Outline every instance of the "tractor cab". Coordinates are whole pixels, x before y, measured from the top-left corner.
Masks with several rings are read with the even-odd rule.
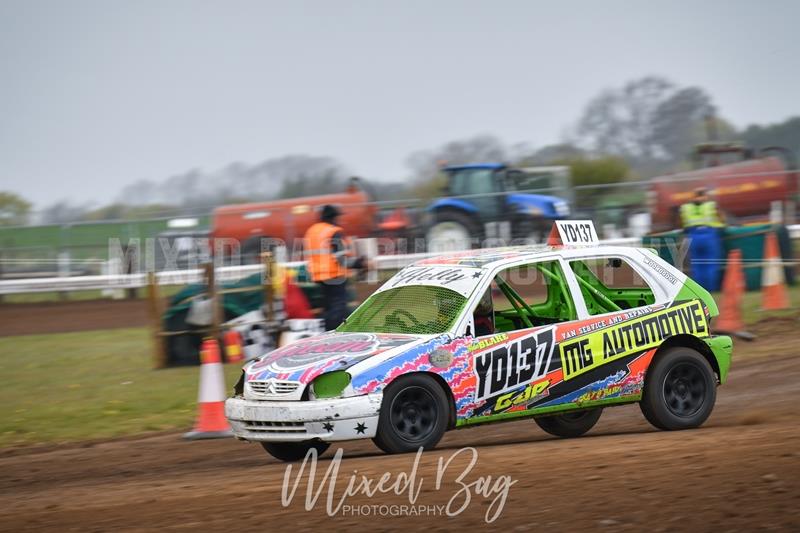
[[[466,249],[484,244],[488,239],[493,246],[518,242],[542,242],[553,221],[566,218],[570,214],[569,201],[569,169],[565,167],[535,167],[523,169],[512,168],[500,163],[481,163],[446,167],[442,170],[448,180],[445,189],[447,197],[437,199],[427,208],[428,218],[426,233],[429,251],[440,251]]]

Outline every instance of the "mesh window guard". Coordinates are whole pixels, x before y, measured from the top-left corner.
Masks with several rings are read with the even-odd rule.
[[[345,332],[393,333],[410,334],[438,334],[447,331],[459,316],[467,299],[456,292],[446,288],[434,286],[406,286],[392,289],[374,294],[353,312],[343,324],[338,327],[336,331]]]

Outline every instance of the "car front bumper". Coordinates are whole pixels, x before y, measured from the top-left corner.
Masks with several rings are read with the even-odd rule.
[[[345,398],[299,401],[267,401],[249,400],[239,397],[228,398],[225,403],[225,414],[236,437],[247,441],[294,442],[316,439],[327,441],[340,441],[375,437],[382,398],[381,393]]]

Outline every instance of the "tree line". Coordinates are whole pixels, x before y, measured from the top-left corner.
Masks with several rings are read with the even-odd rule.
[[[441,163],[462,164],[480,161],[496,161],[529,166],[559,164],[570,165],[574,185],[610,183],[686,170],[693,146],[707,140],[731,141],[738,140],[753,148],[778,145],[797,152],[800,147],[800,117],[793,117],[777,124],[748,126],[739,131],[718,112],[710,95],[700,87],[679,85],[663,77],[647,76],[602,91],[589,101],[578,119],[557,143],[537,148],[523,142],[508,144],[489,134],[481,134],[412,153],[405,159],[409,174],[403,181],[369,180],[369,190],[376,199],[427,198],[440,194],[442,182],[437,179]],[[256,164],[234,163],[216,171],[206,172],[195,169],[159,181],[141,180],[123,187],[116,202],[100,207],[57,202],[39,211],[35,223],[54,223],[175,216],[189,211],[206,212],[220,204],[341,192],[353,174],[347,165],[332,157],[299,154],[272,158]],[[0,192],[0,225],[20,225],[32,221],[32,204],[12,192]],[[714,139],[708,139],[707,117],[715,117]]]

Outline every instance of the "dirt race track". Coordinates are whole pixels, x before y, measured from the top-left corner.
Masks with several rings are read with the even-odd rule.
[[[87,300],[83,301],[48,302],[44,303],[17,303],[0,305],[0,336],[25,335],[135,327],[145,327],[148,323],[147,310],[145,300]]]
[[[657,432],[650,428],[636,406],[607,409],[596,428],[582,439],[561,440],[545,436],[530,419],[448,433],[437,450],[423,454],[415,480],[422,485],[415,505],[445,505],[453,498],[453,510],[461,505],[456,477],[467,468],[467,456],[458,456],[446,471],[440,490],[435,488],[438,458],[449,458],[462,447],[473,446],[479,451],[476,465],[462,480],[469,484],[484,476],[510,475],[516,483],[510,487],[503,511],[491,527],[508,531],[591,528],[657,531],[763,529],[800,530],[800,432],[795,406],[800,395],[800,357],[772,355],[735,364],[729,384],[720,389],[716,411],[702,429],[682,432]],[[330,519],[326,513],[327,485],[312,512],[303,509],[306,484],[301,483],[290,507],[281,506],[281,489],[286,466],[267,456],[257,445],[228,440],[185,442],[176,434],[59,447],[0,451],[0,529],[147,530],[151,529],[236,530],[386,530],[406,529],[448,530],[484,526],[491,499],[473,493],[466,511],[454,517],[427,515],[394,517],[379,515],[399,512],[399,507],[369,508],[379,516],[338,515]],[[410,472],[415,455],[385,456],[366,441],[343,444],[344,456],[336,481],[333,506],[339,502],[354,469],[377,482],[383,472]],[[345,505],[409,505],[407,491],[348,497]],[[332,448],[318,464],[317,484],[331,464]]]
[[[149,325],[146,299],[122,300],[95,299],[93,300],[75,300],[28,303],[0,304],[0,336],[27,335],[138,327],[144,327]],[[357,282],[354,286],[357,301],[362,301],[375,290],[375,286]],[[167,306],[167,298],[163,304]]]

